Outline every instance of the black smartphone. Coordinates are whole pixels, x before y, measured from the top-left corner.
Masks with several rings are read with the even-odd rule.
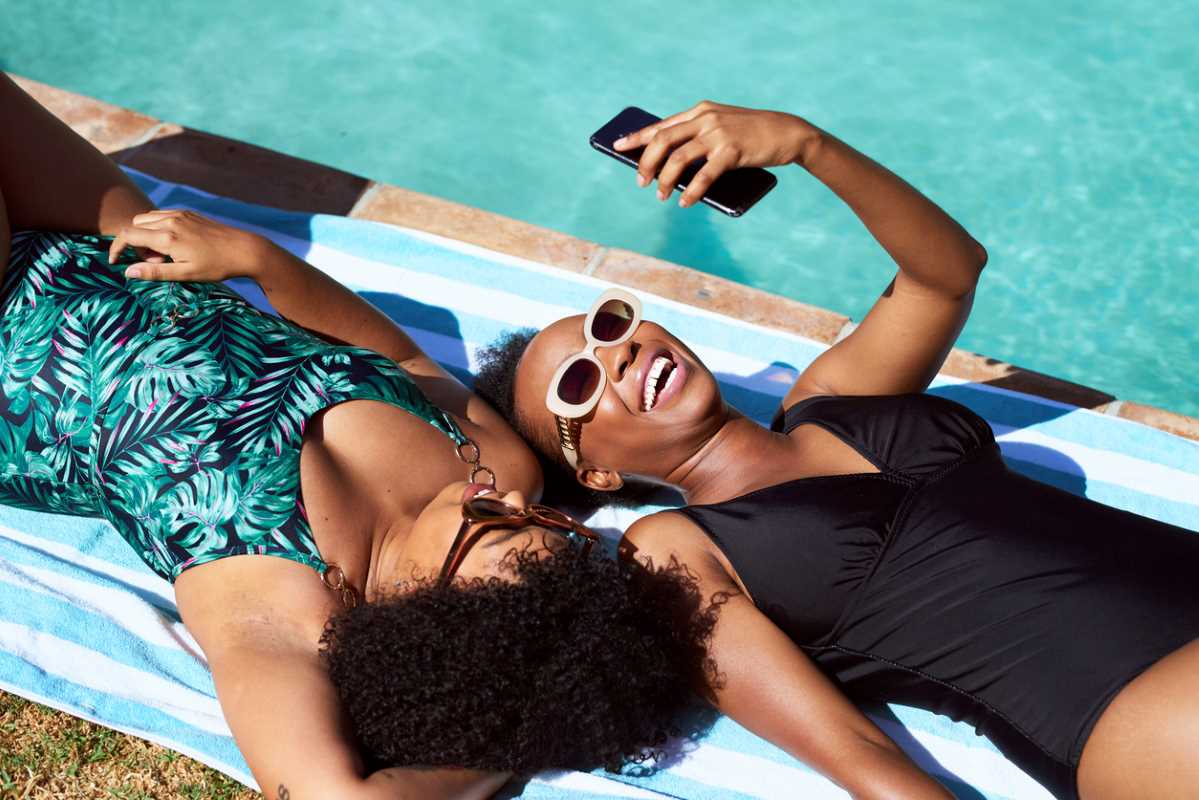
[[[750,167],[734,169],[721,175],[701,198],[702,202],[732,217],[740,217],[777,184],[777,178],[765,169]],[[645,148],[620,152],[613,147],[613,142],[622,137],[657,122],[662,119],[636,107],[627,107],[597,131],[590,138],[590,143],[593,148],[635,168]],[[684,190],[706,161],[700,160],[688,166],[681,174],[676,189]]]

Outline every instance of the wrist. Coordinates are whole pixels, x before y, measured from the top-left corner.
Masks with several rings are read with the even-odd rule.
[[[794,136],[794,147],[795,157],[792,162],[807,169],[809,169],[816,159],[824,141],[824,132],[815,126],[800,117],[795,117],[796,125]]]
[[[249,278],[261,284],[262,280],[278,270],[281,264],[286,261],[289,254],[270,240],[257,234],[245,232],[246,238],[239,271],[241,276]]]

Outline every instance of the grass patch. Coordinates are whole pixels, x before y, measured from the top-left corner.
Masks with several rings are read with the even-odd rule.
[[[261,796],[224,775],[189,758],[146,741],[99,726],[0,691],[0,800],[257,800]]]

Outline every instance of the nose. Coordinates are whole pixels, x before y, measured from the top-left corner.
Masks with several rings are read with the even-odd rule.
[[[631,339],[617,345],[597,347],[595,351],[596,356],[604,366],[611,381],[619,382],[629,367],[634,363],[639,346]]]

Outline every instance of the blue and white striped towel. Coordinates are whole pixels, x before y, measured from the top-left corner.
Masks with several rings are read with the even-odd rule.
[[[49,515],[0,506],[0,688],[193,756],[249,785],[254,783],[225,725],[202,654],[179,620],[169,585],[152,574],[104,521]],[[463,377],[472,369],[474,350],[510,327],[542,325],[585,308],[605,284],[597,280],[416,231],[331,216],[298,214],[244,204],[134,173],[151,197],[162,207],[188,207],[263,233],[358,291],[402,323],[426,351]],[[932,391],[966,403],[989,420],[1014,468],[1102,502],[1199,531],[1199,445],[1135,423],[991,387],[941,377]],[[521,798],[843,798],[846,794],[795,760],[723,718],[702,741],[685,745],[667,767],[648,777],[570,773],[541,775],[523,787]],[[822,344],[643,294],[647,314],[686,340],[720,378],[728,397],[749,415],[766,422],[798,372],[824,348]],[[915,709],[893,706],[869,712],[892,737],[963,798],[1045,798],[1049,795],[967,726]],[[621,530],[637,512],[604,510],[591,521],[598,526]],[[252,300],[261,297],[252,285],[236,283]]]

